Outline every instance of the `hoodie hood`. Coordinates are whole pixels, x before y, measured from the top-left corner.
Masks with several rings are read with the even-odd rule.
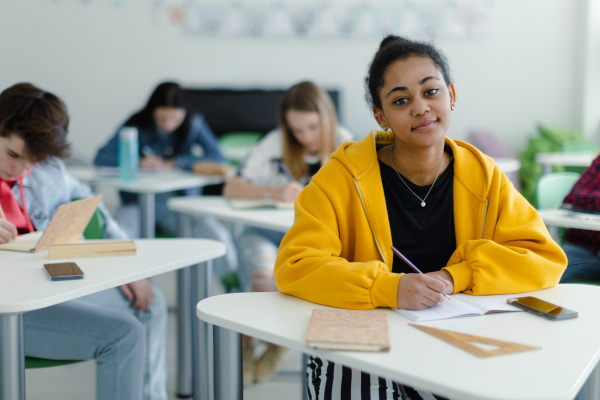
[[[468,143],[451,139],[446,136],[445,143],[451,150],[454,156],[454,170],[455,178],[473,194],[481,200],[486,199],[494,173],[494,163],[492,159]],[[390,131],[374,130],[366,137],[360,141],[343,143],[332,155],[332,159],[337,160],[343,164],[355,180],[359,181],[374,168],[379,168],[376,147],[394,143],[394,134]],[[474,168],[474,164],[479,164],[481,168]]]

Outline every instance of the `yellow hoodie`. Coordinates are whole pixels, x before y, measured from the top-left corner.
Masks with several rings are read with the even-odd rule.
[[[402,274],[392,273],[392,240],[376,149],[376,145],[393,144],[393,132],[373,131],[364,140],[343,143],[297,198],[295,205],[295,222],[281,242],[275,268],[275,278],[279,291],[324,305],[353,309],[371,309],[377,307],[396,307],[398,282]],[[446,138],[446,145],[451,148],[454,158],[453,203],[457,248],[444,268],[453,276],[455,291],[479,295],[523,292],[556,286],[567,264],[566,256],[558,244],[553,241],[536,210],[525,200],[491,159],[469,144]]]

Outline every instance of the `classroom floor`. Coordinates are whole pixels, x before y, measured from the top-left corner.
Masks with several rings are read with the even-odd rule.
[[[95,363],[91,361],[67,366],[36,370],[26,370],[26,391],[28,400],[69,400],[73,399],[82,400],[95,400]],[[290,352],[285,366],[280,373],[270,380],[244,389],[244,400],[259,400],[282,399],[301,400],[301,377],[300,373],[301,359],[300,353]],[[176,317],[174,312],[169,312],[169,321],[167,339],[168,380],[167,385],[168,399],[173,400],[177,399],[175,391],[176,373]]]

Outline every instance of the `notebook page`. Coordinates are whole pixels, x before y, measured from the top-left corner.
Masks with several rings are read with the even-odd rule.
[[[462,301],[452,295],[452,298],[427,309],[421,310],[392,309],[412,321],[418,322],[451,318],[462,316],[482,315],[486,312],[480,309]]]

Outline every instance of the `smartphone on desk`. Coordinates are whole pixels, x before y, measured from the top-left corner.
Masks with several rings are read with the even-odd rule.
[[[525,311],[538,315],[551,320],[561,320],[574,318],[578,317],[578,312],[553,304],[532,296],[528,296],[526,297],[510,298],[506,301],[512,305],[522,309]]]
[[[43,264],[49,274],[52,280],[62,280],[83,279],[84,275],[83,271],[78,267],[76,263],[72,262],[66,262],[62,263]]]

